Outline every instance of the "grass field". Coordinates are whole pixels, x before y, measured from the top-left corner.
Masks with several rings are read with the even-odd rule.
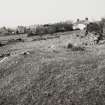
[[[24,55],[25,54],[20,54],[16,56],[9,56],[8,59],[1,63],[0,64],[0,105],[105,105],[105,52],[105,45],[98,45],[86,47],[85,51],[73,51],[70,49],[68,49],[64,46],[66,46],[68,42],[71,42],[79,44],[81,43],[81,40],[80,40],[75,37],[72,37],[77,33],[73,32],[75,33],[69,33],[66,35],[62,35],[58,38],[51,39],[39,41],[19,42],[14,44],[7,45],[0,48],[0,53],[3,53],[7,51],[14,52],[24,51],[28,51],[31,53]],[[53,44],[55,47],[54,49],[50,49]]]

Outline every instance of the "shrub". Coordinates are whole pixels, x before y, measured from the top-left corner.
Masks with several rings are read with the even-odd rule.
[[[100,33],[101,29],[101,27],[99,26],[100,25],[95,22],[92,23],[92,22],[88,24],[86,28],[87,31],[89,32],[93,32]]]
[[[29,31],[27,35],[29,37],[33,36],[38,35],[38,34],[32,31]]]
[[[7,45],[5,43],[4,45],[1,41],[0,43],[0,47]]]
[[[100,22],[102,28],[102,32],[105,38],[105,18],[102,18]]]
[[[74,46],[72,49],[72,51],[84,51],[86,49],[84,47],[78,46]]]
[[[67,46],[67,48],[73,48],[73,46],[70,42]]]
[[[80,46],[74,46],[73,44],[69,43],[67,46],[67,48],[71,49],[73,51],[84,51],[86,49],[84,47]]]
[[[103,21],[99,21],[97,22],[92,22],[88,24],[86,28],[86,32],[85,35],[87,35],[89,33],[87,32],[94,33],[94,35],[99,35],[96,42],[97,42],[98,45],[99,41],[103,39],[103,28],[104,24],[103,26]]]

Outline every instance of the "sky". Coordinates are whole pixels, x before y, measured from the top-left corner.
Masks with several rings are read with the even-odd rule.
[[[42,24],[52,23],[57,22],[69,20],[75,20],[78,18],[83,19],[86,17],[90,18],[88,19],[92,19],[96,20],[102,17],[105,17],[105,0],[0,0],[0,26],[14,27],[18,25],[25,25]]]

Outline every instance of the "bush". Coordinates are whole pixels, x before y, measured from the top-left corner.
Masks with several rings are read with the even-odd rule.
[[[0,47],[7,45],[5,43],[4,45],[1,41],[0,43]]]
[[[80,46],[74,46],[73,44],[69,43],[67,46],[67,48],[71,49],[73,51],[84,51],[85,50],[84,47]]]
[[[72,51],[84,51],[85,50],[84,47],[78,46],[74,46],[72,49]]]
[[[67,46],[67,48],[73,48],[73,46],[70,42]]]
[[[100,33],[101,32],[101,28],[100,25],[95,22],[92,23],[92,22],[88,24],[86,28],[87,31],[89,32],[93,32]]]
[[[103,25],[104,27],[103,21],[100,21],[96,22],[92,22],[88,24],[86,28],[86,32],[85,35],[87,35],[89,33],[87,32],[94,33],[94,35],[99,35],[97,41],[96,40],[97,44],[98,44],[101,39],[102,41],[103,37]]]
[[[29,31],[27,35],[29,37],[39,35],[37,33],[30,31]]]

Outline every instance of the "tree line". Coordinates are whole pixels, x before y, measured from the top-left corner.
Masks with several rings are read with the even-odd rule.
[[[46,34],[53,34],[59,32],[73,31],[74,29],[73,30],[73,25],[74,25],[72,21],[68,22],[60,22],[52,24],[37,25],[33,27],[18,26],[16,29],[13,29],[4,27],[0,28],[0,35],[11,35],[24,34],[28,34],[28,36],[41,35],[39,36]],[[88,32],[92,32],[99,33],[103,34],[105,30],[105,18],[102,18],[100,21],[90,22],[89,23],[86,27],[86,34],[88,34]],[[78,19],[77,20],[78,22]]]

